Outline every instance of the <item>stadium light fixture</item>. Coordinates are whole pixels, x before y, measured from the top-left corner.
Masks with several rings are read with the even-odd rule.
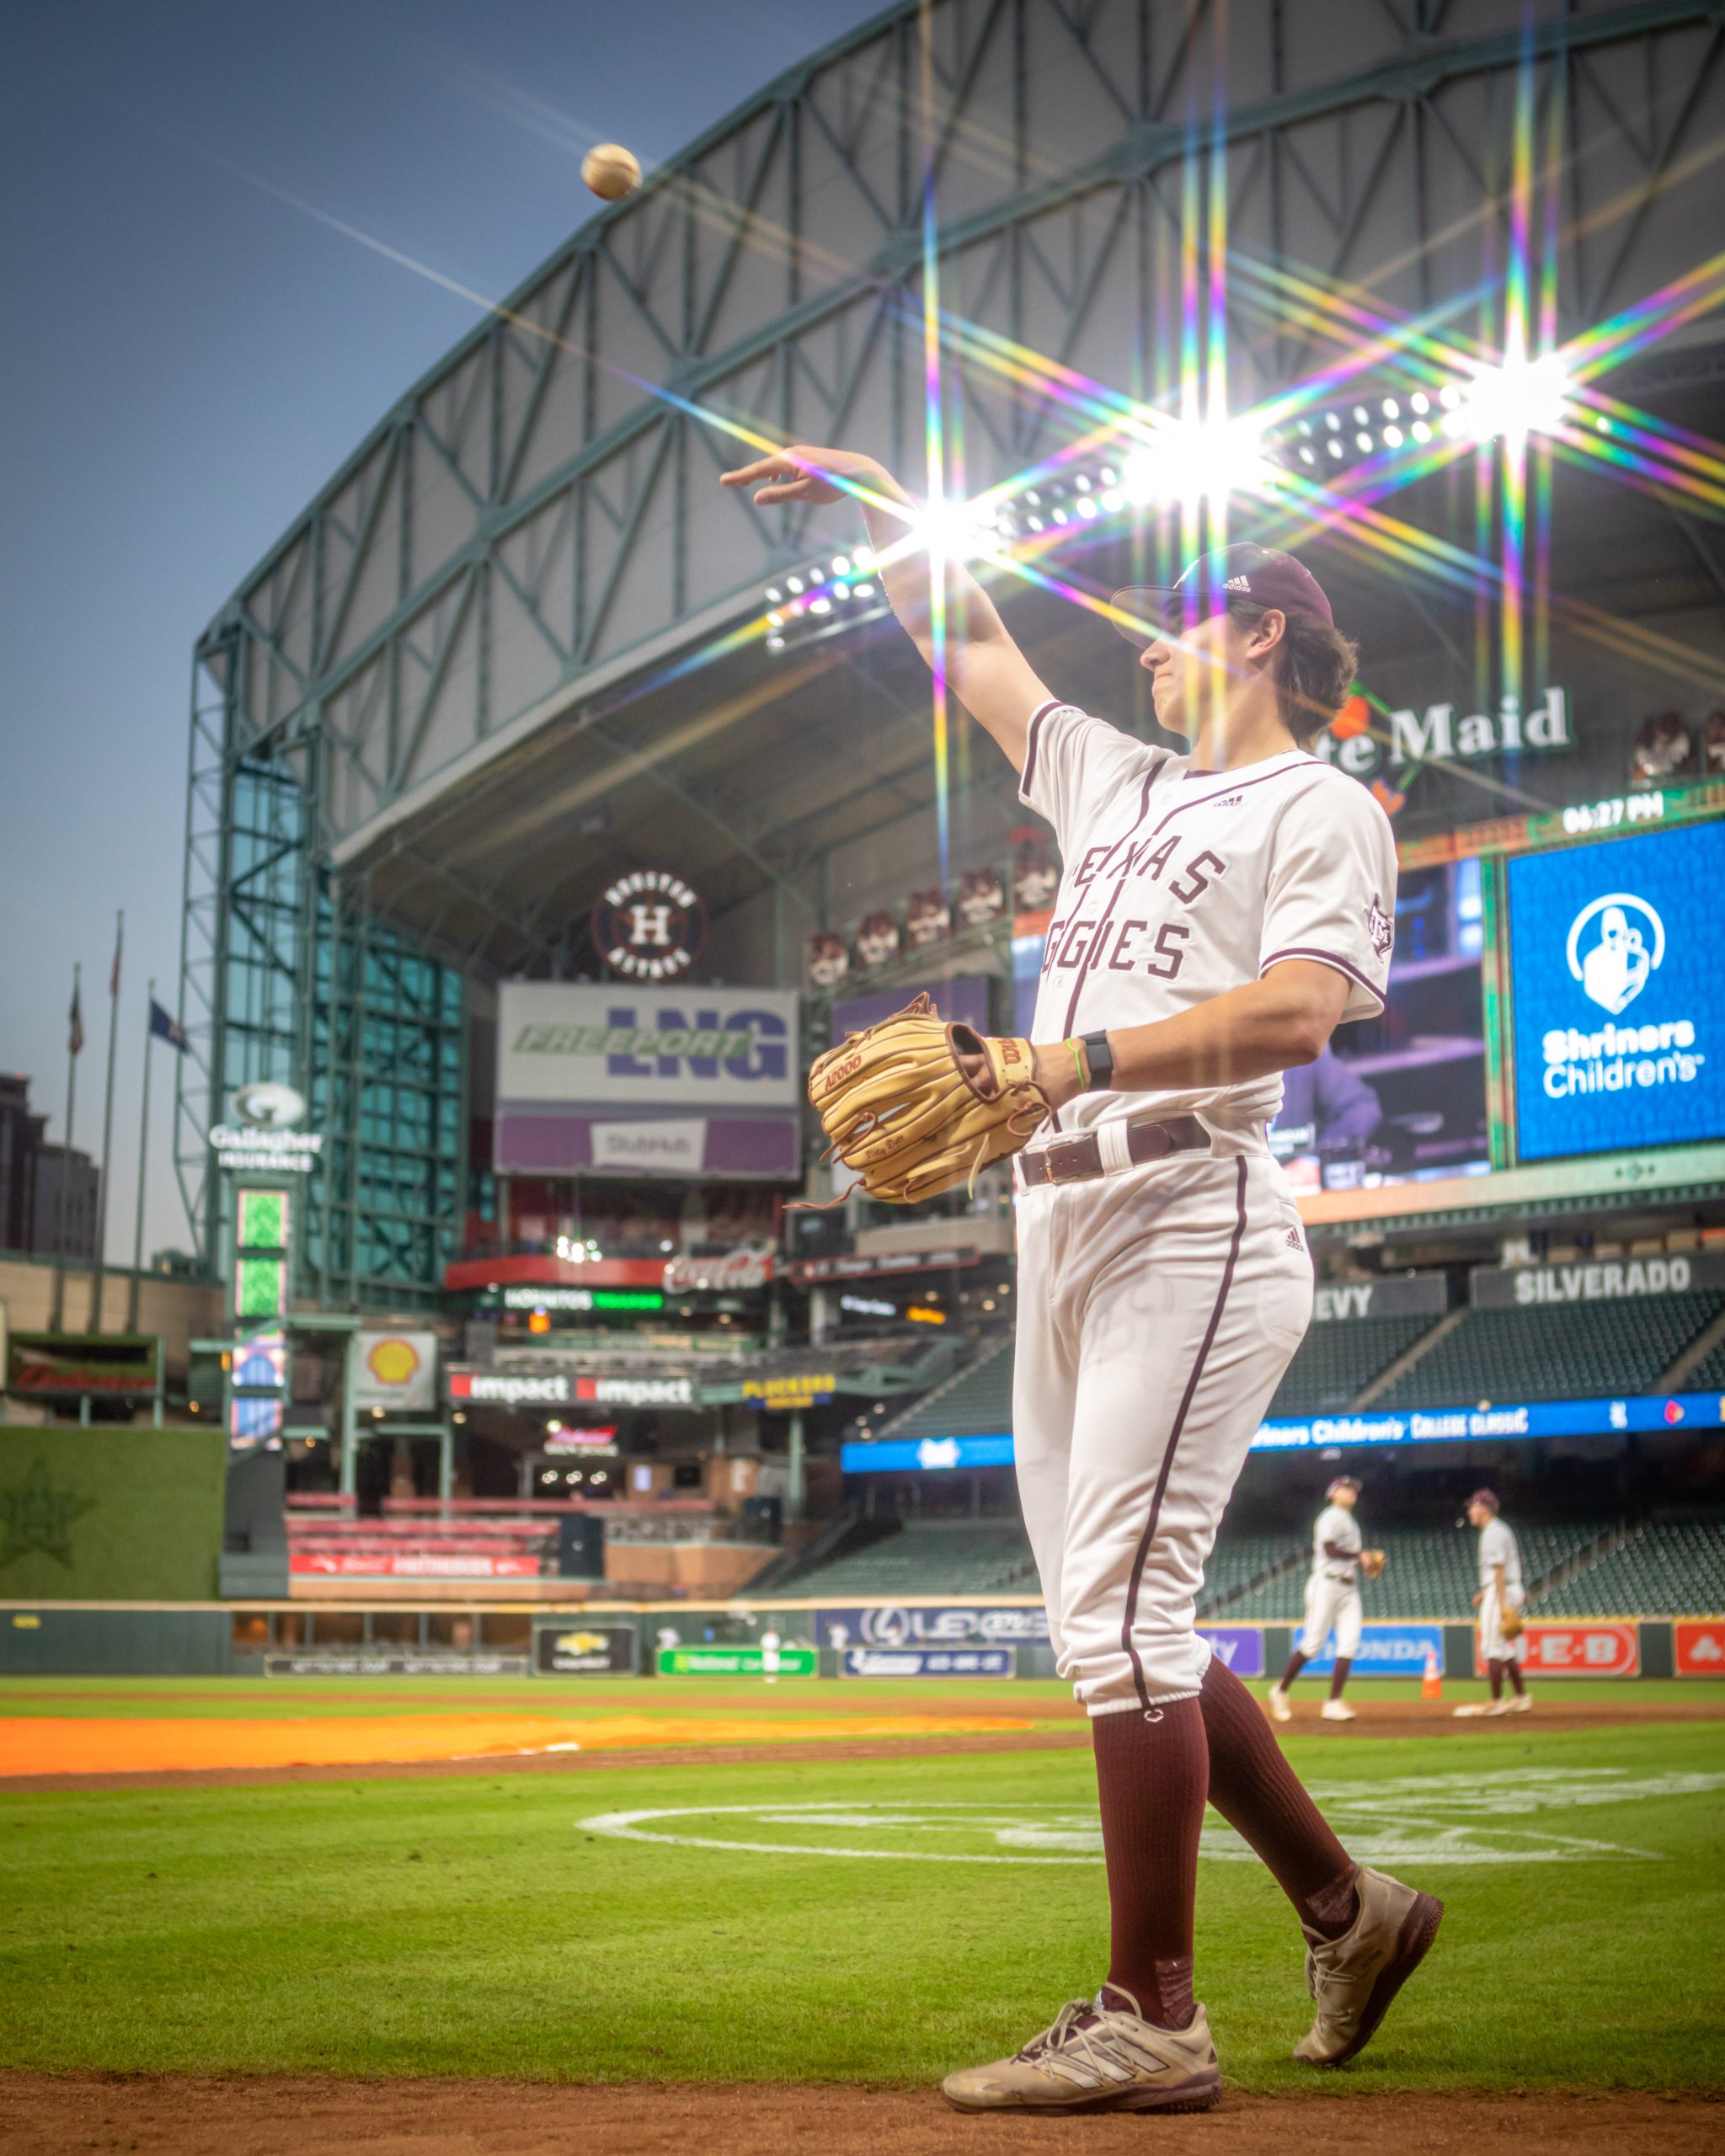
[[[1120,475],[1121,488],[1130,501],[1145,506],[1222,499],[1236,493],[1263,493],[1272,481],[1258,424],[1247,418],[1221,422],[1172,423],[1159,430],[1124,459]]]
[[[944,497],[925,505],[908,524],[902,539],[895,544],[893,553],[938,551],[944,559],[960,561],[994,551],[999,544],[997,508],[985,498],[972,500]]]
[[[1500,367],[1486,369],[1461,387],[1455,398],[1443,397],[1450,414],[1445,422],[1445,432],[1481,443],[1499,439],[1520,442],[1532,434],[1553,435],[1563,425],[1573,388],[1562,353],[1551,352],[1534,359],[1513,356]]]

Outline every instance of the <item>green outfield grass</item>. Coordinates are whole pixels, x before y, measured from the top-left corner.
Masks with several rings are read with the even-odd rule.
[[[467,2074],[580,2079],[829,2079],[911,2085],[1013,2046],[1104,1973],[1106,1898],[1094,1848],[1094,1778],[1082,1751],[924,1758],[653,1768],[82,1793],[0,1792],[0,2063],[70,2069]],[[1295,1729],[1288,1748],[1355,1845],[1447,1900],[1439,1945],[1372,2048],[1327,2089],[1725,2084],[1725,1724],[1567,1733],[1529,1721],[1467,1732],[1358,1742]],[[1310,2015],[1292,1916],[1261,1869],[1220,1854],[1202,1865],[1199,1972],[1231,2084],[1258,2090],[1312,2084],[1286,2056]],[[558,1686],[557,1705],[581,1710],[759,1707],[761,1686]],[[126,1688],[136,1711],[184,1711],[190,1693],[216,1711],[314,1706],[312,1686],[174,1683]],[[121,1711],[113,1682],[38,1679],[5,1686],[0,1711]],[[873,1687],[809,1686],[824,1708],[865,1708]],[[489,1689],[388,1686],[393,1705]],[[385,1691],[358,1687],[326,1710],[378,1710]],[[1059,1689],[1002,1684],[989,1698],[1029,1706]],[[642,1810],[680,1817],[619,1823]]]

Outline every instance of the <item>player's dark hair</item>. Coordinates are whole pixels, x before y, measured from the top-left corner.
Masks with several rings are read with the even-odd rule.
[[[1358,645],[1334,627],[1303,616],[1286,615],[1276,664],[1283,718],[1296,743],[1304,749],[1334,718],[1353,691],[1358,664]],[[1244,628],[1254,626],[1266,610],[1261,606],[1231,600],[1229,611]]]

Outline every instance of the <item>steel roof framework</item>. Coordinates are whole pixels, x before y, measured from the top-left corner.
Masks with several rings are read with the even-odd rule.
[[[550,899],[526,921],[514,894],[451,840],[550,744],[563,744],[590,803],[639,752],[627,706],[630,684],[753,610],[761,585],[810,548],[805,518],[744,509],[713,485],[738,446],[699,416],[713,413],[775,439],[857,438],[901,458],[919,447],[923,419],[917,288],[924,150],[917,6],[906,3],[784,75],[574,239],[398,403],[211,625],[196,654],[181,1018],[194,1043],[182,1065],[179,1156],[189,1204],[210,1248],[220,1223],[205,1173],[206,1129],[239,1076],[313,1075],[314,1039],[353,1040],[351,968],[328,964],[319,917],[352,922],[373,910],[372,873],[405,860],[469,925],[448,937],[422,911],[419,939],[471,965],[556,964],[560,920]],[[1520,8],[1504,0],[944,0],[932,10],[939,247],[946,306],[1033,351],[1149,401],[1165,391],[1176,322],[1181,177],[1220,70],[1232,246],[1365,286],[1386,307],[1424,311],[1437,294],[1473,292],[1501,232],[1502,152],[1524,40]],[[1568,190],[1558,299],[1566,333],[1692,266],[1700,141],[1718,132],[1722,0],[1648,0],[1648,5],[1567,8],[1530,33],[1543,110],[1559,99]],[[1073,431],[1055,403],[956,354],[948,364],[948,431],[963,439],[970,487],[1008,476]],[[652,786],[782,894],[796,897],[819,844],[754,793],[689,782],[674,746],[647,755]],[[1230,330],[1236,403],[1287,382],[1320,356],[1305,332],[1235,307]],[[374,1294],[426,1281],[412,1235],[374,1268],[344,1249],[318,1268],[325,1293]],[[328,1103],[354,1169],[341,1237],[359,1232],[364,1086]],[[263,770],[297,793],[296,839],[257,817]],[[916,768],[904,738],[861,777],[888,802]],[[456,1159],[430,1134],[415,1182],[435,1212]],[[420,986],[401,1006],[403,1023],[450,992]],[[1487,293],[1468,327],[1490,338],[1495,296]],[[333,1015],[313,1027],[320,981]]]

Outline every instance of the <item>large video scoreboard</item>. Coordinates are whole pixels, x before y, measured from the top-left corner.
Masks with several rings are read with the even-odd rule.
[[[1725,942],[1717,923],[1725,888],[1725,785],[1713,783],[1588,804],[1535,818],[1503,819],[1403,846],[1389,1006],[1380,1019],[1343,1029],[1316,1066],[1291,1074],[1273,1141],[1301,1194],[1353,1219],[1436,1209],[1455,1182],[1567,1163],[1565,1190],[1621,1187],[1629,1161],[1725,1140]],[[1490,1203],[1501,1193],[1482,1187],[1477,1202]]]

